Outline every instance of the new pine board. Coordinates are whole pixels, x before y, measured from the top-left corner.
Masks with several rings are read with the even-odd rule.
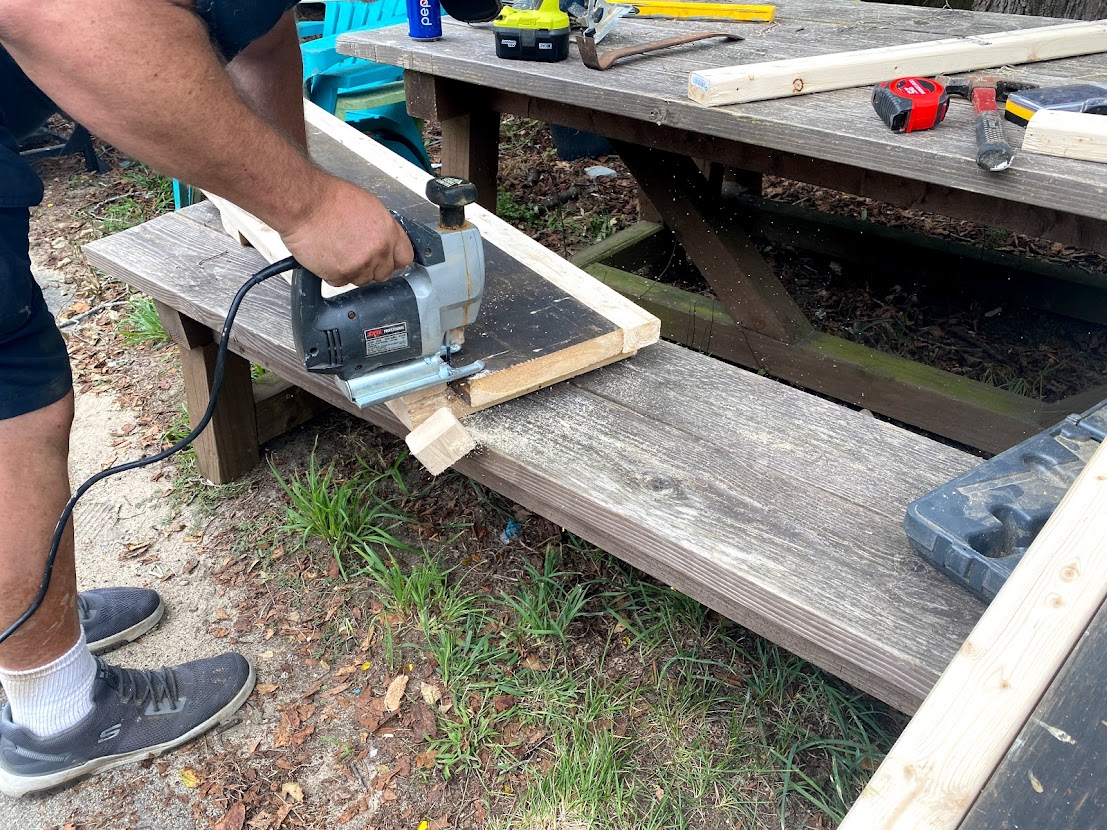
[[[972,467],[974,458],[860,413],[663,342],[640,352],[636,357],[466,418],[464,425],[483,450],[457,463],[457,468],[834,674],[904,710],[916,709],[982,611],[981,604],[915,557],[901,529],[906,502]],[[92,263],[210,326],[220,324],[234,290],[262,259],[222,233],[213,207],[200,205],[88,245]],[[285,285],[273,281],[260,286],[242,306],[231,349],[351,412],[355,410],[328,380],[305,373],[292,346]],[[399,433],[404,429],[382,406],[356,414]]]
[[[1107,21],[1070,23],[1011,32],[963,32],[957,37],[919,43],[845,51],[832,51],[822,55],[718,67],[693,72],[689,74],[688,97],[708,107],[787,97],[875,84],[894,78],[918,75],[953,74],[999,66],[1014,65],[1107,51]]]
[[[1100,610],[958,830],[1017,830],[1021,828],[1067,828],[1071,830],[1098,830],[1107,815],[1107,789],[1103,785],[1107,767],[1107,714],[1103,693],[1103,668],[1107,661],[1107,610]]]

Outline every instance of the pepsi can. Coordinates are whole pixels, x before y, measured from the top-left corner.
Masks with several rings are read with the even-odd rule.
[[[406,5],[409,30],[409,38],[420,41],[430,41],[442,38],[441,9],[439,0],[407,0]]]

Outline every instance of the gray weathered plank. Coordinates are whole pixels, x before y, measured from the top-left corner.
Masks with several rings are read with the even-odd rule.
[[[913,556],[900,528],[906,501],[972,466],[971,456],[828,402],[675,346],[658,344],[629,361],[467,419],[465,425],[484,449],[458,468],[833,673],[907,711],[916,708],[981,612],[980,604]],[[192,208],[200,223],[179,215],[166,217],[87,246],[94,264],[209,326],[220,323],[235,288],[259,264],[259,256],[205,225],[211,212]],[[231,338],[231,349],[351,411],[352,407],[327,380],[305,374],[293,348],[285,287],[265,283],[246,299]],[[402,428],[379,407],[360,415],[397,432]]]

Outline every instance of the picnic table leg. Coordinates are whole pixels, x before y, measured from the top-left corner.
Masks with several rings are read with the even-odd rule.
[[[216,484],[229,483],[257,465],[260,460],[256,415],[249,362],[240,356],[228,351],[224,368],[224,375],[218,403],[209,426],[195,439],[194,446],[198,473]],[[216,356],[218,347],[211,329],[156,300],[157,311],[167,334],[179,346],[190,423],[194,426],[209,404]]]
[[[713,197],[711,183],[705,179],[696,163],[688,157],[620,142],[617,151],[668,227],[677,235],[686,251],[736,322],[742,327],[787,344],[797,343],[813,330],[803,313],[738,224],[726,216],[718,199]]]
[[[491,107],[491,91],[485,88],[407,70],[404,75],[408,110],[413,117],[439,120],[442,139],[441,173],[466,178],[477,187],[479,204],[492,212],[496,211],[500,113]]]

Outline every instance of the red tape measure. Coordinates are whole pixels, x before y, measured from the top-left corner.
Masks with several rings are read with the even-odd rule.
[[[949,105],[949,96],[942,85],[933,79],[918,77],[904,77],[880,84],[873,89],[872,102],[875,110],[889,127],[896,132],[909,132],[933,128],[944,119]]]

